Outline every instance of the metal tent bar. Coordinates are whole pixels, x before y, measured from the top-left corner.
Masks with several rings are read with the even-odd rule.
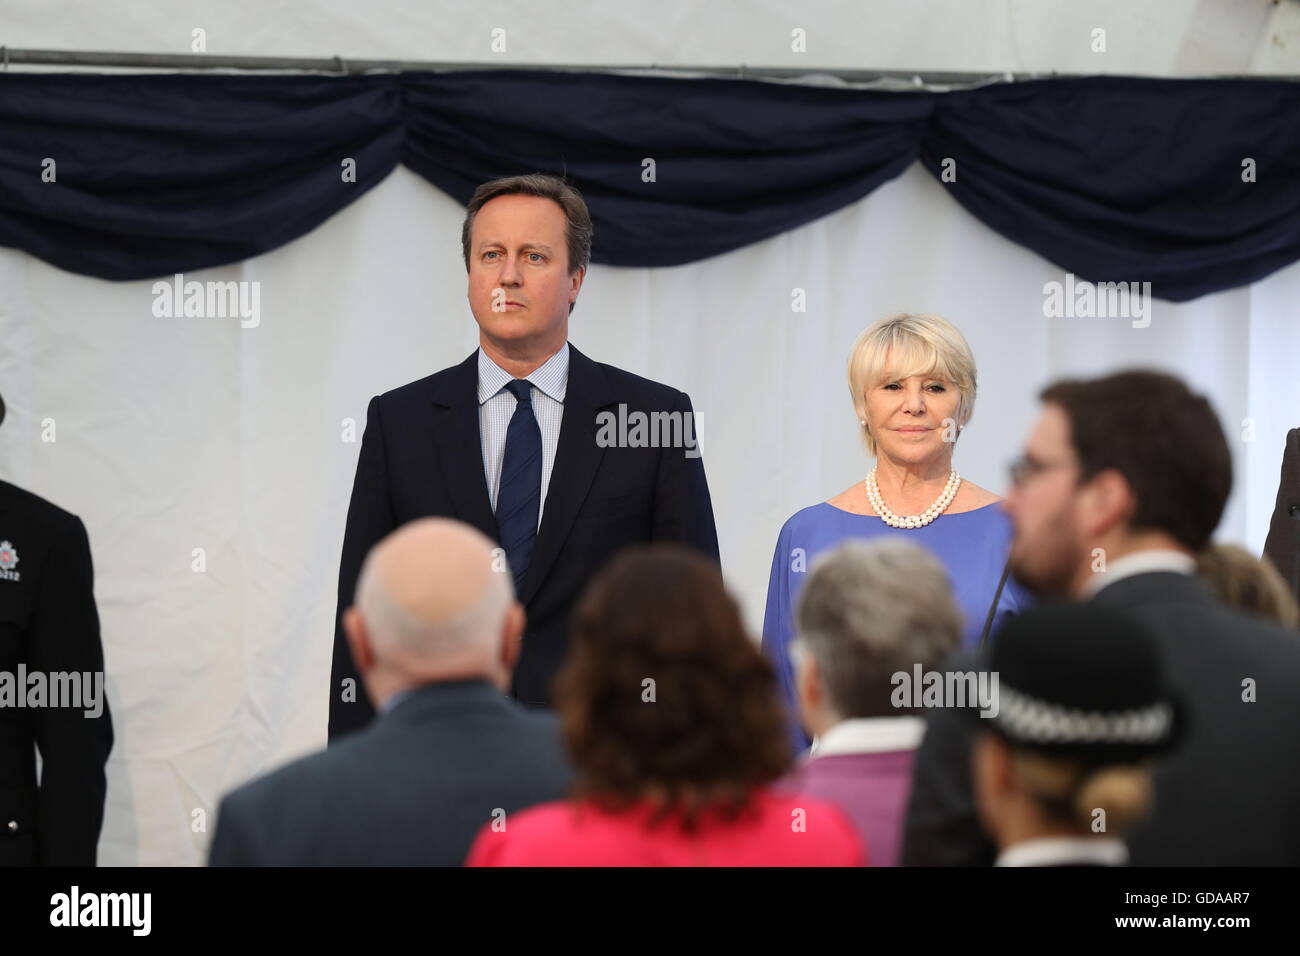
[[[464,62],[332,58],[309,58],[225,55],[198,53],[138,53],[20,49],[0,46],[0,64],[39,66],[102,67],[125,69],[187,70],[230,70],[356,74],[377,72],[523,70],[578,72],[661,72],[702,74],[751,79],[792,79],[812,75],[831,76],[854,84],[884,79],[947,85],[962,85],[999,80],[1025,79],[1063,74],[1031,74],[909,71],[733,66],[602,64],[529,64],[484,61]]]
[[[139,53],[25,49],[0,46],[0,69],[18,66],[184,71],[314,72],[347,75],[417,71],[443,72],[500,70],[711,76],[723,78],[826,83],[859,86],[913,87],[919,89],[965,87],[1038,79],[1079,78],[1098,74],[1047,72],[965,72],[776,67],[658,64],[569,64],[490,62],[486,61],[462,62],[374,59],[239,56],[199,53]],[[1219,79],[1254,79],[1295,80],[1296,75],[1223,76]]]

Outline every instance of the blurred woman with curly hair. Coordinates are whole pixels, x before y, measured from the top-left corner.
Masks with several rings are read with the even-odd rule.
[[[855,829],[837,805],[773,789],[791,762],[774,672],[745,631],[738,608],[714,564],[682,546],[658,545],[625,550],[596,577],[573,614],[569,659],[557,678],[554,696],[577,779],[569,800],[540,805],[484,826],[469,856],[467,865],[865,865],[865,851]]]

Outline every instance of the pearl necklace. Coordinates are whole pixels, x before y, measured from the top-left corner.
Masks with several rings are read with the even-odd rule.
[[[933,504],[919,515],[905,516],[897,515],[884,504],[876,480],[876,466],[875,465],[865,479],[865,487],[868,498],[873,508],[884,523],[892,527],[909,529],[922,527],[929,524],[945,511],[954,499],[962,480],[955,470],[951,471],[943,492]]]

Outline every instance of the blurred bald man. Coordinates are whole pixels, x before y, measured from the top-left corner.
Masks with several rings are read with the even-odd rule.
[[[564,796],[571,778],[554,718],[544,711],[528,710],[506,697],[520,648],[525,613],[515,598],[508,562],[493,555],[491,541],[472,527],[450,519],[430,518],[409,523],[382,540],[368,555],[358,581],[356,604],[345,611],[344,628],[361,678],[380,715],[362,731],[235,790],[220,805],[209,865],[461,865],[477,831],[489,821],[507,825],[510,812]]]

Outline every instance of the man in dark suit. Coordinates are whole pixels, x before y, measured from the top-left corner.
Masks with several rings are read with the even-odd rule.
[[[1194,575],[1194,554],[1206,545],[1220,518],[1231,488],[1231,456],[1217,417],[1209,403],[1170,375],[1130,371],[1095,380],[1056,383],[1042,393],[1044,408],[1013,471],[1013,488],[1005,503],[1015,527],[1010,563],[1018,578],[1043,596],[1068,597],[1127,615],[1146,627],[1161,647],[1170,684],[1189,707],[1187,737],[1156,771],[1154,813],[1133,831],[1129,846],[1134,865],[1300,865],[1300,831],[1294,823],[1300,792],[1300,645],[1292,632],[1222,605]],[[904,865],[990,863],[993,851],[980,835],[971,802],[969,725],[957,711],[935,709],[918,755],[904,843]],[[947,665],[966,671],[981,664],[964,657]]]
[[[513,811],[564,797],[571,778],[553,715],[525,709],[504,696],[519,650],[525,615],[514,595],[507,568],[492,552],[492,542],[460,522],[437,518],[416,521],[389,535],[368,556],[359,579],[356,605],[346,610],[344,628],[368,692],[382,713],[368,728],[228,794],[221,804],[210,854],[211,865],[461,865],[477,832],[486,825],[506,826]]]
[[[374,709],[359,690],[341,625],[363,556],[385,533],[414,518],[437,515],[459,518],[500,543],[530,622],[511,693],[529,706],[548,706],[551,679],[565,655],[567,613],[588,580],[616,549],[636,543],[677,540],[718,559],[718,543],[689,397],[680,391],[589,359],[568,342],[568,317],[578,296],[590,256],[591,219],[577,190],[552,176],[529,175],[485,183],[470,200],[462,233],[469,302],[480,331],[480,349],[459,364],[371,400],[347,520],[340,568],[329,716],[330,740],[369,723]]]
[[[104,664],[97,611],[93,593],[93,568],[86,530],[80,519],[35,495],[0,480],[0,866],[94,866],[106,791],[105,765],[114,739],[104,684]],[[45,695],[40,707],[32,692],[44,681]],[[40,751],[41,771],[38,785],[36,754]],[[67,694],[75,685],[77,701]]]

